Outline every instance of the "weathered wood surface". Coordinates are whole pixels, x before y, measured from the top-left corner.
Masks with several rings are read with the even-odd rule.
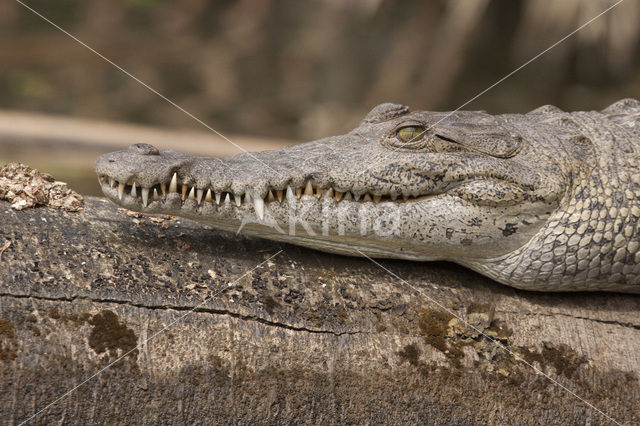
[[[505,287],[454,265],[384,261],[384,265],[421,291],[422,295],[365,259],[341,257],[207,229],[187,220],[157,222],[128,216],[106,200],[89,198],[83,212],[73,213],[44,208],[13,211],[6,202],[0,202],[0,329],[0,417],[5,424],[22,422],[132,348],[132,353],[32,419],[30,423],[99,424],[249,424],[297,423],[338,424],[352,423],[389,424],[610,424],[607,419],[574,396],[488,340],[463,327],[428,298],[434,300],[503,341],[509,349],[621,423],[640,424],[640,296],[611,294],[534,294]],[[281,254],[241,278],[244,274],[281,249]],[[490,327],[482,323],[496,310]]]

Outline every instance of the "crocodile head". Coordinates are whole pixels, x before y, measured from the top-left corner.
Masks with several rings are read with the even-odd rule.
[[[245,153],[223,159],[194,157],[172,151],[160,151],[150,145],[140,144],[98,158],[95,167],[104,194],[123,207],[144,212],[185,216],[220,228],[337,253],[422,260],[449,260],[468,265],[509,253],[521,247],[539,231],[559,204],[566,190],[566,172],[554,158],[552,143],[528,138],[515,121],[481,112],[410,112],[407,107],[395,104],[382,104],[373,109],[356,129],[346,134],[272,151]]]

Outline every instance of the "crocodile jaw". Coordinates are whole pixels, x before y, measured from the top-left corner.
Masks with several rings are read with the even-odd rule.
[[[475,234],[470,216],[460,217],[460,209],[467,203],[454,195],[446,194],[375,202],[371,197],[361,197],[357,202],[351,194],[343,195],[340,201],[336,200],[335,191],[313,189],[312,195],[300,188],[284,190],[281,202],[277,196],[260,198],[249,195],[217,194],[180,184],[173,192],[167,184],[165,194],[158,188],[149,189],[145,204],[140,186],[131,193],[132,186],[105,178],[99,179],[102,189],[106,196],[123,207],[141,212],[170,214],[190,218],[220,229],[294,244],[339,254],[358,255],[362,253],[375,257],[385,257],[424,261],[469,258],[500,255],[511,249],[511,245],[505,245],[505,233],[516,227],[520,230],[510,242],[519,246],[531,237],[547,219],[551,206],[542,202],[519,220],[531,225],[511,224],[508,214],[504,216],[502,224],[496,223],[496,236],[485,235],[484,241]],[[477,209],[475,217],[485,213]]]
[[[362,211],[373,208],[373,201],[354,201],[352,193],[338,201],[327,190],[321,191],[319,196],[306,194],[302,188],[284,190],[281,202],[275,194],[272,200],[253,197],[248,194],[237,195],[227,193],[198,196],[198,188],[178,185],[178,192],[167,191],[166,196],[157,190],[149,190],[148,201],[144,203],[139,186],[132,197],[129,185],[125,185],[125,191],[120,198],[121,185],[116,181],[109,182],[109,178],[101,178],[100,182],[104,194],[113,201],[127,209],[149,213],[170,214],[189,218],[219,229],[284,242],[335,253],[350,255],[359,255],[358,251],[377,257],[399,257],[416,260],[433,260],[440,257],[420,250],[412,250],[408,243],[401,247],[390,244],[388,240],[377,242],[369,235],[376,232],[383,234],[393,231],[375,224],[361,236],[359,232],[353,232],[353,217],[362,215]],[[381,201],[375,208],[397,210],[397,206]]]

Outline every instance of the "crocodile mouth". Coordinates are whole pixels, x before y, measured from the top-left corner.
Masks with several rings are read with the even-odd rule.
[[[375,204],[386,202],[401,203],[416,202],[439,194],[373,194],[369,192],[359,193],[350,190],[339,191],[331,187],[324,188],[316,185],[312,179],[308,179],[303,186],[293,187],[289,185],[280,189],[268,187],[265,197],[260,197],[248,191],[244,193],[235,193],[231,191],[216,191],[211,187],[204,187],[200,188],[181,181],[175,172],[169,182],[159,183],[149,187],[144,187],[134,180],[121,182],[107,175],[99,175],[98,181],[104,193],[126,204],[147,207],[159,207],[167,201],[168,197],[172,197],[172,208],[176,199],[180,201],[183,207],[187,202],[192,209],[194,201],[197,207],[210,206],[230,206],[234,205],[239,208],[245,206],[253,206],[256,214],[260,219],[264,219],[264,207],[272,203],[282,203],[307,196],[312,196],[319,200],[334,201],[338,203],[351,202],[366,203],[370,202]],[[152,203],[161,203],[153,206]]]

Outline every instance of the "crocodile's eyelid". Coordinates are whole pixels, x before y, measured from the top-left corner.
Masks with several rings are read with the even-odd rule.
[[[411,119],[407,120],[405,120],[397,124],[394,127],[391,132],[393,134],[397,133],[397,131],[403,128],[408,127],[422,127],[426,129],[427,129],[428,126],[424,123],[417,120]]]

